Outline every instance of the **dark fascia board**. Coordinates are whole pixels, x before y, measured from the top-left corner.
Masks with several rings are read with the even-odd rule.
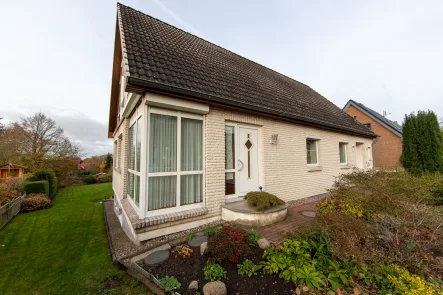
[[[349,107],[351,105],[355,107],[363,113],[370,117],[374,120],[393,133],[401,138],[402,138],[402,134],[388,125],[384,122],[380,120],[376,117],[371,114],[364,109],[359,106],[359,105],[355,103],[351,100],[349,100],[347,104],[344,106],[343,111],[346,111]]]
[[[191,99],[196,98],[199,102],[208,103],[208,102],[218,104],[222,106],[242,110],[250,111],[261,114],[265,114],[289,121],[295,122],[301,125],[305,125],[347,134],[373,139],[377,137],[377,135],[368,129],[373,134],[364,134],[350,130],[339,128],[325,124],[300,120],[289,117],[285,114],[275,111],[264,112],[264,111],[256,106],[247,104],[238,101],[237,104],[228,105],[225,100],[219,97],[199,92],[196,92],[189,90],[168,85],[145,80],[133,77],[128,77],[128,81],[127,86],[130,85],[143,88],[147,91],[152,90],[156,90],[168,94],[183,96]]]

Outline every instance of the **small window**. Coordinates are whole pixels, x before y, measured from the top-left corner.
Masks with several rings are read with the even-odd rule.
[[[369,129],[371,129],[371,123],[364,123],[363,125]]]
[[[340,164],[347,164],[347,143],[341,142],[340,141],[339,146]]]
[[[313,139],[309,139],[309,137],[306,141],[307,155],[307,164],[310,165],[318,165],[318,141],[320,140]]]

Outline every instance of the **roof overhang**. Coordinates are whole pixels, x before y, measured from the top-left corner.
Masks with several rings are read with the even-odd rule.
[[[402,134],[374,116],[370,113],[368,112],[357,104],[355,103],[351,100],[349,100],[347,104],[343,107],[343,111],[347,112],[346,111],[351,105],[356,108],[363,113],[384,127],[389,130],[393,133],[401,138],[402,138]]]

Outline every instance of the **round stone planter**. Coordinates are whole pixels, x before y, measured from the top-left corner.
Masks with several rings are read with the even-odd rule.
[[[264,226],[276,223],[282,221],[286,218],[287,214],[287,204],[277,206],[269,209],[263,212],[257,211],[253,208],[249,206],[245,200],[235,202],[226,204],[222,209],[222,219],[228,221],[244,225],[255,226]]]

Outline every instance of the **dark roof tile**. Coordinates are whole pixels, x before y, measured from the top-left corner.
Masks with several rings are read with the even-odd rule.
[[[358,123],[334,104],[306,85],[274,71],[202,39],[124,5],[118,4],[119,14],[123,41],[126,45],[126,49],[129,68],[129,76],[150,82],[161,83],[174,88],[189,90],[196,94],[209,95],[218,101],[231,106],[239,106],[243,108],[354,133],[366,136],[375,137],[374,133]]]

